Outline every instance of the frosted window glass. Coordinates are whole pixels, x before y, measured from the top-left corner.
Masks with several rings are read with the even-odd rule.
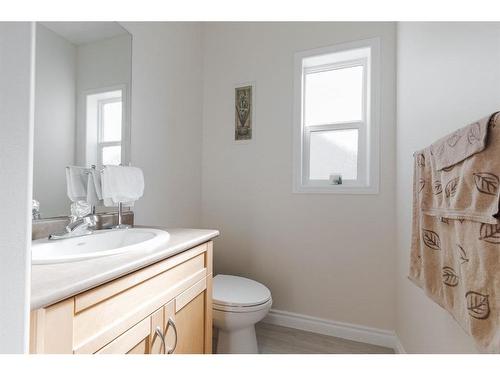
[[[314,73],[309,73],[305,75],[305,125],[317,125],[341,122],[358,121],[362,120],[363,84],[363,66],[356,66],[354,67],[344,68]]]
[[[102,148],[102,164],[105,165],[119,165],[121,162],[121,146],[106,146]]]
[[[310,165],[309,169],[310,175],[309,179],[324,180],[329,180],[330,174],[341,174],[343,180],[357,180],[358,135],[358,129],[343,129],[341,130],[316,131],[310,132]]]
[[[103,118],[102,125],[103,126],[102,133],[102,142],[110,142],[121,141],[122,125],[122,105],[121,101],[117,102],[113,102],[104,104],[102,108],[103,113],[102,114]]]

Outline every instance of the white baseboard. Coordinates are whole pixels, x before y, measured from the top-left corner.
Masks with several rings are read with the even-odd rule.
[[[347,323],[328,320],[279,310],[271,309],[268,315],[264,318],[263,322],[277,325],[341,338],[364,343],[392,348],[399,354],[405,353],[404,349],[394,331],[386,330]]]

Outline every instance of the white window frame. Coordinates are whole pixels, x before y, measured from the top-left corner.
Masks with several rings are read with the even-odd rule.
[[[294,67],[294,148],[293,193],[329,193],[352,194],[377,194],[379,190],[379,130],[378,126],[379,118],[379,37],[356,42],[348,43],[296,53]],[[332,123],[304,126],[305,116],[305,87],[304,83],[306,74],[352,67],[363,66],[363,80],[362,119],[359,121]],[[344,129],[358,129],[358,151],[357,180],[344,180],[341,185],[333,185],[327,180],[309,180],[310,135],[314,132],[318,131],[339,130]],[[346,52],[370,48],[370,57],[359,57],[317,65],[305,67],[304,60],[313,57],[319,57],[340,52]]]
[[[78,118],[77,133],[77,163],[89,166],[93,164],[99,165],[98,159],[100,154],[97,145],[99,134],[99,129],[93,130],[94,128],[99,126],[96,118],[96,123],[93,127],[89,128],[89,124],[87,102],[89,96],[115,91],[121,91],[122,109],[122,123],[121,154],[121,161],[123,165],[129,165],[131,162],[131,99],[129,88],[127,84],[116,84],[118,85],[97,88],[82,91],[79,97],[79,108],[81,108],[81,113]],[[96,135],[89,136],[93,131],[97,131]],[[88,147],[89,144],[93,144],[91,148]]]
[[[103,109],[104,105],[112,103],[121,102],[123,106],[123,102],[122,97],[116,98],[103,99],[98,101],[98,112],[97,110],[98,118],[97,124],[98,128],[97,151],[97,160],[99,166],[103,166],[102,159],[103,153],[103,149],[107,147],[114,146],[119,146],[123,148],[122,144],[123,136],[123,107],[122,108],[122,136],[120,141],[103,141],[103,133],[104,129],[103,116]],[[123,152],[121,152],[121,160],[123,156]]]

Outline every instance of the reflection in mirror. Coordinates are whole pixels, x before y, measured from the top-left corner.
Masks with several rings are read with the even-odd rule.
[[[129,164],[130,126],[130,95],[132,36],[117,22],[42,22],[37,24],[36,39],[36,69],[34,156],[33,185],[33,198],[40,202],[40,213],[42,218],[68,215],[70,204],[66,191],[65,167],[71,165],[88,167],[93,166]]]

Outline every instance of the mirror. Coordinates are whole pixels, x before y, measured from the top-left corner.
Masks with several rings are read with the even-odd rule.
[[[33,182],[33,199],[38,200],[41,218],[69,215],[71,202],[67,196],[65,167],[71,165],[87,167],[115,164],[128,164],[130,160],[130,104],[132,36],[118,22],[38,22],[36,31],[35,98],[35,112]]]

